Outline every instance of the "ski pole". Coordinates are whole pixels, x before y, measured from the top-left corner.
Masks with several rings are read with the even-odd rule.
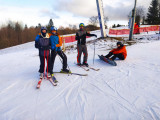
[[[47,52],[47,80],[48,78],[48,55],[49,57],[48,53],[48,49]]]
[[[95,42],[99,39],[101,38],[98,38],[94,40],[94,52],[93,59],[93,63],[94,65],[95,55]]]
[[[45,78],[45,49],[44,51],[44,80]]]
[[[94,43],[94,52],[93,59],[93,63],[94,65],[95,55],[95,40]]]

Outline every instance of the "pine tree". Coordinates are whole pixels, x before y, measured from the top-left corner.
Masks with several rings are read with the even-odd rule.
[[[152,1],[149,8],[148,7],[147,19],[148,20],[146,20],[148,24],[155,25],[160,24],[160,20],[159,13],[160,9],[159,8],[158,0],[152,0]]]
[[[26,23],[25,25],[25,29],[28,29],[28,27]]]
[[[50,19],[48,25],[50,27],[54,25],[52,19]]]
[[[53,20],[51,19],[50,18],[48,25],[45,27],[47,27],[47,31],[50,32],[51,32],[50,28],[53,26],[54,26]]]

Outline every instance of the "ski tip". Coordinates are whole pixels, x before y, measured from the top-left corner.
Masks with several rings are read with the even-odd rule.
[[[83,74],[85,75],[81,75],[84,76],[88,76],[88,74]]]

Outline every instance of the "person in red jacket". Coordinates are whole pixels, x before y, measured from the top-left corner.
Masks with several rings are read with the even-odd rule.
[[[104,57],[111,59],[109,60],[113,60],[113,61],[117,58],[119,58],[121,60],[125,60],[127,56],[127,52],[126,47],[121,43],[123,42],[117,42],[117,48],[110,51],[109,54],[108,54]]]

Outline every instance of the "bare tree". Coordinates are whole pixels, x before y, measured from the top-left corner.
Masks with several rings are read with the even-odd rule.
[[[97,26],[98,20],[98,16],[93,16],[89,18],[89,23],[90,21],[91,25]]]
[[[145,18],[145,8],[142,6],[140,6],[136,8],[136,15],[135,22],[139,24],[142,22],[143,23],[144,23],[143,18]],[[128,16],[129,20],[130,19],[133,13],[133,11],[130,11],[129,15]]]
[[[77,30],[77,26],[75,25],[73,25],[73,30]]]
[[[104,21],[106,29],[107,27],[107,23],[109,20],[109,18],[105,16],[104,17]]]

